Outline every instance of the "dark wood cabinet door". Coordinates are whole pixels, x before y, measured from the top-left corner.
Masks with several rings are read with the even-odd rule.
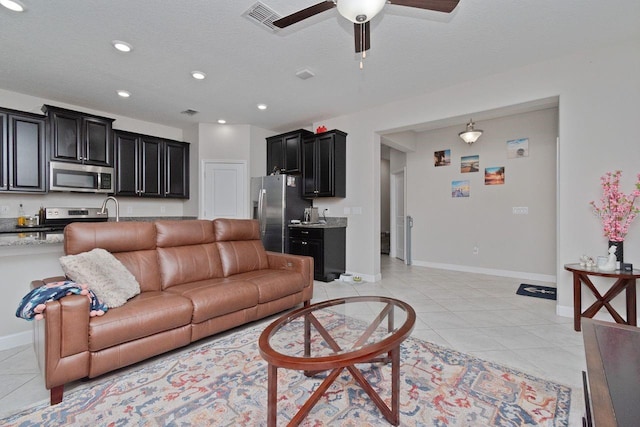
[[[317,196],[316,187],[316,169],[315,138],[303,140],[302,147],[302,191],[303,197],[312,198]]]
[[[8,189],[13,191],[34,192],[46,192],[46,164],[45,157],[46,153],[45,140],[45,119],[31,116],[15,115],[8,115],[8,138],[9,168],[8,172],[9,178]]]
[[[285,173],[292,174],[297,174],[301,173],[301,168],[300,164],[301,158],[301,136],[298,134],[289,136],[283,138],[282,145],[282,149],[284,153],[284,157]]]
[[[163,149],[163,141],[157,138],[141,136],[141,162],[140,166],[141,174],[140,176],[142,185],[140,189],[141,191],[140,195],[144,197],[164,197],[164,184],[163,158],[164,154]]]
[[[176,198],[189,198],[189,144],[175,141],[167,141],[165,147],[165,178],[165,197]]]
[[[85,163],[108,166],[112,166],[112,141],[111,134],[112,126],[110,121],[103,120],[96,118],[83,118],[84,142],[84,159]]]
[[[285,168],[285,164],[283,144],[283,138],[279,137],[275,138],[267,138],[267,167],[266,174],[270,174],[276,172],[276,171],[283,172]]]
[[[8,142],[7,119],[7,114],[0,112],[0,191],[8,189]]]
[[[116,174],[115,194],[121,196],[135,196],[139,195],[139,168],[138,139],[136,135],[120,132],[114,132],[114,146],[116,166],[115,170]]]
[[[82,118],[79,114],[75,114],[68,112],[55,111],[50,114],[51,121],[50,125],[51,129],[52,159],[70,162],[82,163],[83,157],[81,142],[81,132]]]
[[[316,195],[322,197],[330,197],[334,195],[334,183],[333,179],[334,175],[334,146],[335,138],[333,134],[326,134],[316,138],[315,143],[315,153],[316,157],[315,178]]]

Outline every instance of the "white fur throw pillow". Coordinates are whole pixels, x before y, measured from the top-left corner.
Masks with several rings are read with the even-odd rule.
[[[88,252],[60,257],[60,264],[67,277],[79,284],[85,284],[95,293],[99,300],[110,308],[118,307],[124,304],[127,300],[140,293],[140,286],[134,276],[128,271],[125,266],[109,252],[99,247]]]

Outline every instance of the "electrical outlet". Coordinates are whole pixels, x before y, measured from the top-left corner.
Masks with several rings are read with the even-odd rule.
[[[130,206],[129,205],[126,209],[127,214],[132,214],[133,212],[133,208]]]
[[[10,207],[6,205],[2,205],[1,207],[0,205],[0,215],[8,215],[10,211]]]
[[[161,205],[160,208],[160,213],[164,213],[162,214],[166,213],[166,207],[163,205]]]
[[[478,246],[474,246],[473,249],[473,255],[478,255],[479,253],[479,248]]]

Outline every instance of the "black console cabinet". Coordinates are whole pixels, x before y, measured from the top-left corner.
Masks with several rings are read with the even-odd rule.
[[[329,282],[338,278],[341,274],[345,272],[345,249],[346,227],[291,227],[289,231],[289,252],[293,254],[310,256],[314,258],[314,279]]]

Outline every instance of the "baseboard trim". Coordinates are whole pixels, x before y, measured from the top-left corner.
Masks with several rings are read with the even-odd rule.
[[[19,333],[3,336],[0,337],[0,351],[9,349],[17,347],[24,345],[29,345],[33,343],[33,335],[31,331],[25,331]]]
[[[527,272],[522,272],[506,270],[492,269],[469,266],[419,261],[414,260],[412,264],[417,266],[448,270],[465,272],[482,274],[514,278],[525,280],[531,280],[556,284],[556,275],[551,275],[539,274]]]
[[[556,305],[556,314],[560,316],[573,318],[574,313],[573,306],[564,306]],[[615,321],[611,315],[604,309],[594,315],[594,319],[609,322],[615,323]],[[640,325],[640,317],[637,318],[637,324]]]

